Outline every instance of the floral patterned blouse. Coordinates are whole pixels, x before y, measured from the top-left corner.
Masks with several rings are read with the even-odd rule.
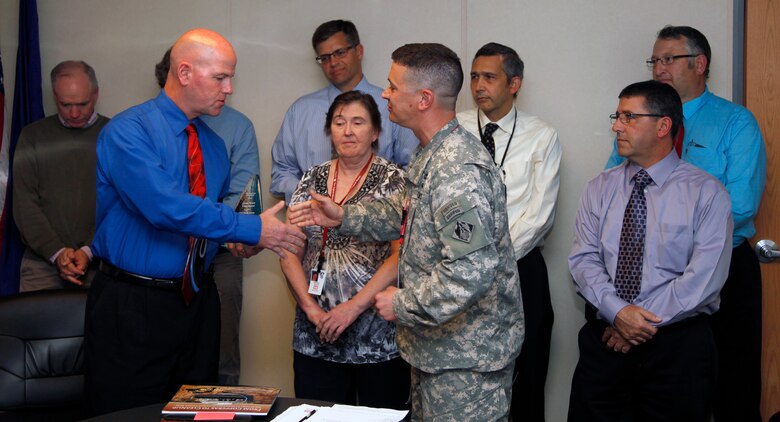
[[[305,313],[297,306],[294,326],[293,349],[301,354],[334,362],[355,364],[384,362],[400,356],[395,339],[395,324],[384,320],[370,307],[354,321],[333,344],[321,342],[314,326],[307,318]],[[337,231],[329,231],[325,253],[325,267],[327,271],[327,278],[321,296],[314,296],[320,307],[326,312],[356,295],[365,285],[390,254],[390,242],[364,242],[348,236],[339,236]],[[356,194],[343,204],[346,205],[383,198],[405,190],[405,173],[400,167],[376,155],[371,165],[364,182]],[[319,194],[328,195],[328,178],[332,163],[329,161],[306,171],[291,198],[291,205],[309,200],[308,191],[313,188]],[[321,227],[313,226],[305,229],[308,241],[303,261],[303,267],[307,275],[317,264],[322,247],[323,232]]]

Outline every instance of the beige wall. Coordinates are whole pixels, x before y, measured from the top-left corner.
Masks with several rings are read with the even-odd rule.
[[[104,0],[38,0],[42,59],[45,74],[62,59],[84,59],[95,67],[101,84],[99,112],[111,116],[156,94],[153,65],[176,37],[189,28],[203,26],[223,32],[234,44],[239,58],[232,105],[251,117],[257,129],[264,187],[270,185],[270,149],[286,108],[294,99],[324,85],[325,81],[313,59],[310,38],[315,26],[329,19],[346,18],[356,22],[365,48],[364,71],[371,83],[384,86],[392,50],[406,42],[441,42],[458,52],[468,73],[473,52],[490,40],[514,46],[526,63],[526,75],[518,103],[521,108],[545,119],[558,128],[563,150],[561,186],[556,224],[544,250],[550,272],[551,287],[556,316],[547,390],[549,421],[565,421],[570,381],[577,356],[576,334],[583,321],[583,301],[575,295],[565,262],[573,234],[574,214],[583,184],[600,171],[610,150],[612,137],[607,116],[615,110],[618,92],[629,83],[651,77],[643,62],[650,54],[655,34],[664,24],[689,24],[705,32],[713,47],[711,90],[730,98],[732,42],[732,2],[727,0],[587,1],[555,0],[428,0],[369,1],[347,0],[314,1]],[[293,395],[290,342],[294,304],[273,255],[267,252],[246,262],[244,314],[242,320],[242,383],[281,386],[285,395]],[[16,51],[18,0],[0,0],[0,39],[10,111]],[[467,84],[461,94],[459,110],[473,107]],[[46,113],[54,113],[48,81],[44,80]],[[273,199],[265,192],[266,204]]]

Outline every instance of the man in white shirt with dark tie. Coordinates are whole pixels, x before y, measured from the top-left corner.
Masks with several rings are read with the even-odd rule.
[[[514,101],[522,84],[524,63],[513,49],[497,43],[488,43],[477,51],[471,67],[471,91],[478,108],[458,113],[457,118],[462,126],[481,140],[503,171],[507,194],[507,205],[510,233],[519,272],[525,312],[526,335],[520,356],[516,359],[511,411],[513,420],[544,421],[544,390],[549,358],[551,332],[554,318],[550,295],[547,268],[541,252],[545,237],[553,223],[559,186],[559,171],[561,151],[556,130],[540,119],[517,110]]]

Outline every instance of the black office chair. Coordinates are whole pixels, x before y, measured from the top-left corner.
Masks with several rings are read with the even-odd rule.
[[[85,310],[87,290],[69,290],[50,290],[26,293],[10,297],[0,298],[0,393],[0,421],[13,420],[81,420],[84,375],[84,356],[83,343]]]

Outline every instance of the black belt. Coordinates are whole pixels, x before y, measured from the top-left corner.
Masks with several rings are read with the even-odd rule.
[[[153,288],[175,291],[181,291],[182,278],[158,278],[139,275],[125,271],[105,261],[101,261],[99,265],[99,271],[112,278],[118,281]]]

